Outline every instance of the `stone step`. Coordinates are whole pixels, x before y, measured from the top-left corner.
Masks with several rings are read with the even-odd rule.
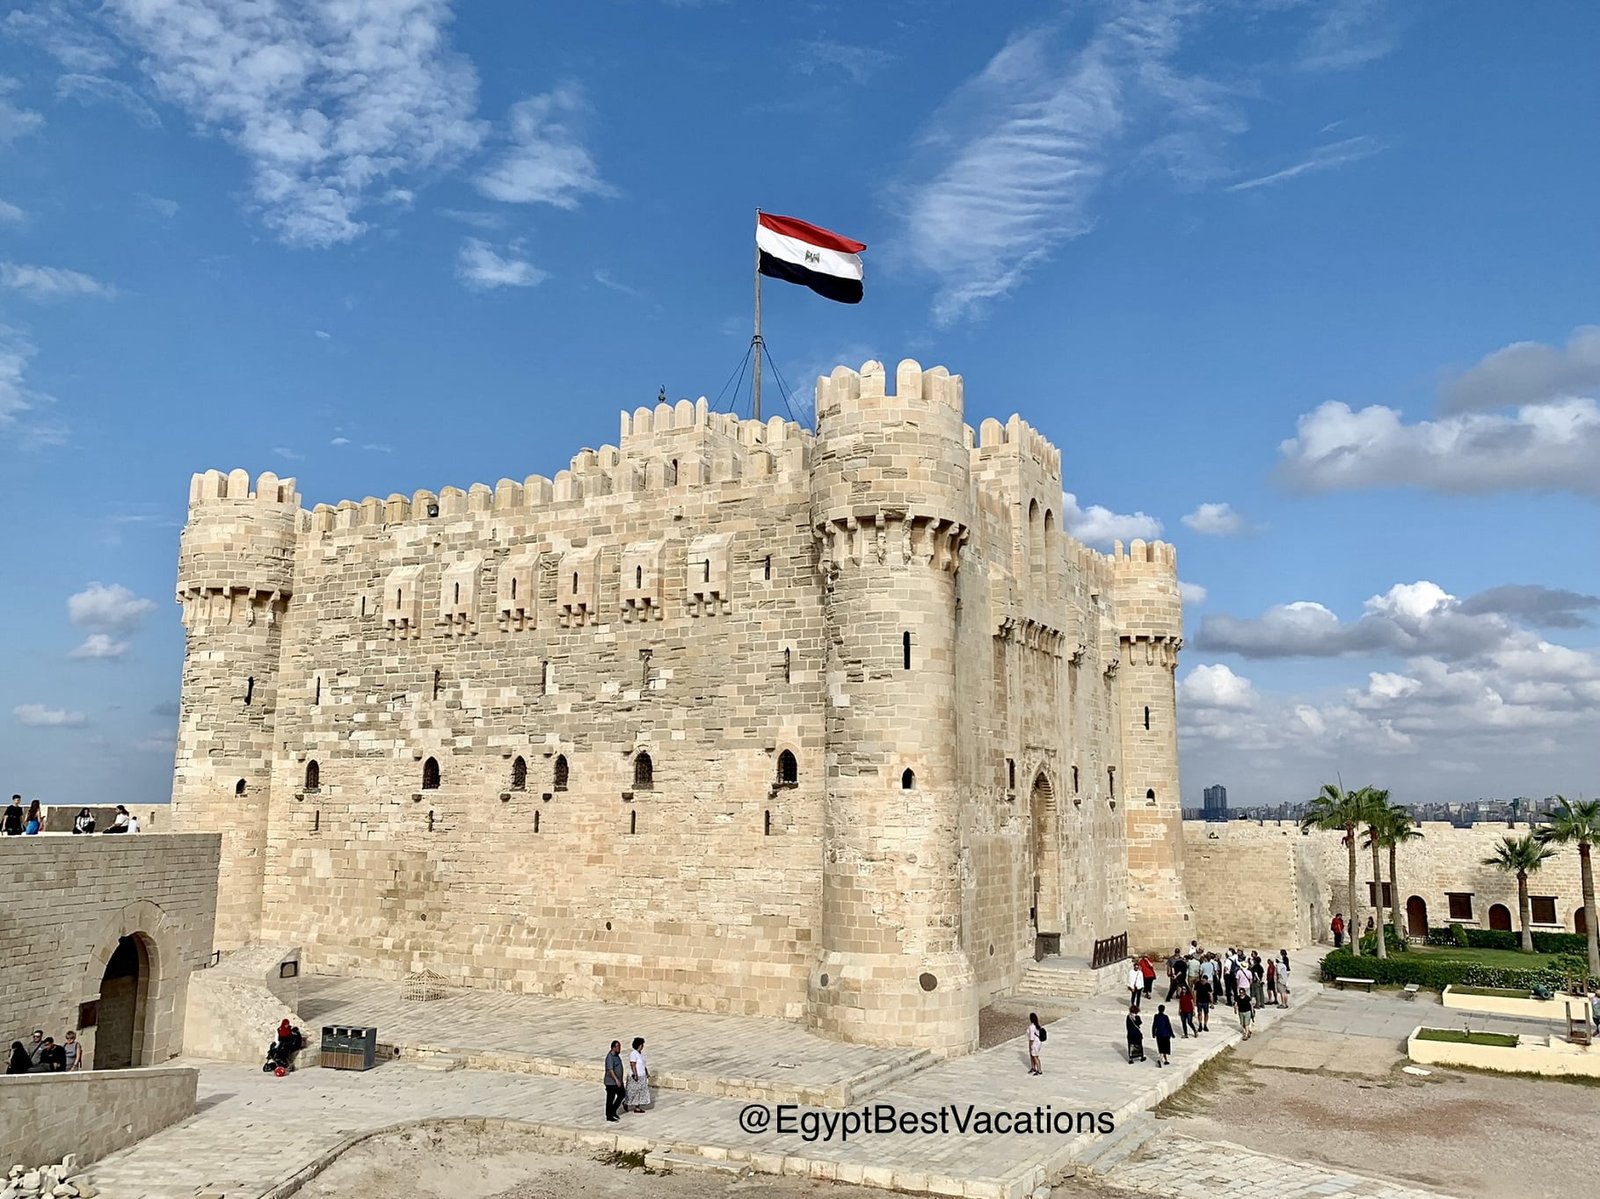
[[[908,1058],[895,1060],[862,1073],[852,1080],[847,1105],[857,1103],[895,1083],[899,1082],[933,1065],[939,1060],[930,1051],[921,1051]]]
[[[1159,1123],[1151,1112],[1138,1112],[1119,1120],[1115,1131],[1093,1142],[1075,1161],[1079,1174],[1104,1175],[1145,1147],[1162,1130]]]
[[[749,1163],[704,1157],[679,1151],[650,1151],[645,1158],[645,1168],[660,1173],[693,1172],[712,1173],[734,1177],[742,1177],[750,1173]]]
[[[439,1054],[418,1055],[413,1060],[418,1069],[436,1072],[451,1072],[465,1068],[465,1060],[458,1056]]]

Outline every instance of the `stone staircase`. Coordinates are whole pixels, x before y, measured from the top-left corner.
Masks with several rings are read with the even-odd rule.
[[[1113,1132],[1099,1139],[1075,1159],[1076,1174],[1103,1176],[1144,1148],[1162,1131],[1159,1121],[1150,1111],[1141,1111],[1122,1118]]]
[[[1096,970],[1091,968],[1087,958],[1047,957],[1030,965],[1012,994],[1020,998],[1080,998],[1120,993],[1124,988],[1129,964],[1125,960]]]

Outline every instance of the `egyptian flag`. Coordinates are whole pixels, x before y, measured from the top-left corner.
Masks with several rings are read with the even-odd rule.
[[[863,297],[863,268],[859,253],[867,248],[864,244],[798,219],[760,212],[758,216],[757,241],[760,275],[803,285],[828,299],[843,303],[859,303]]]

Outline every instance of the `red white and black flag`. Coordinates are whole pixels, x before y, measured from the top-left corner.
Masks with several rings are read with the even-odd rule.
[[[863,268],[859,253],[867,248],[864,244],[798,219],[764,213],[758,213],[757,241],[760,275],[803,285],[828,299],[843,303],[859,303],[863,297]]]

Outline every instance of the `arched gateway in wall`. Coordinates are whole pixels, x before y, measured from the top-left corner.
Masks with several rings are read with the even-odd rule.
[[[1419,896],[1413,895],[1406,901],[1406,913],[1407,933],[1409,937],[1425,939],[1428,931],[1426,902]]]
[[[1030,794],[1030,835],[1033,870],[1032,883],[1032,912],[1036,938],[1035,959],[1059,953],[1063,921],[1060,889],[1061,867],[1060,826],[1053,789],[1045,772],[1041,770],[1035,777]]]
[[[80,982],[79,1028],[90,1053],[89,1066],[95,1070],[160,1065],[176,1053],[176,1014],[181,1008],[185,970],[165,914],[156,904],[143,900],[129,904],[107,920],[94,939],[95,948]]]

